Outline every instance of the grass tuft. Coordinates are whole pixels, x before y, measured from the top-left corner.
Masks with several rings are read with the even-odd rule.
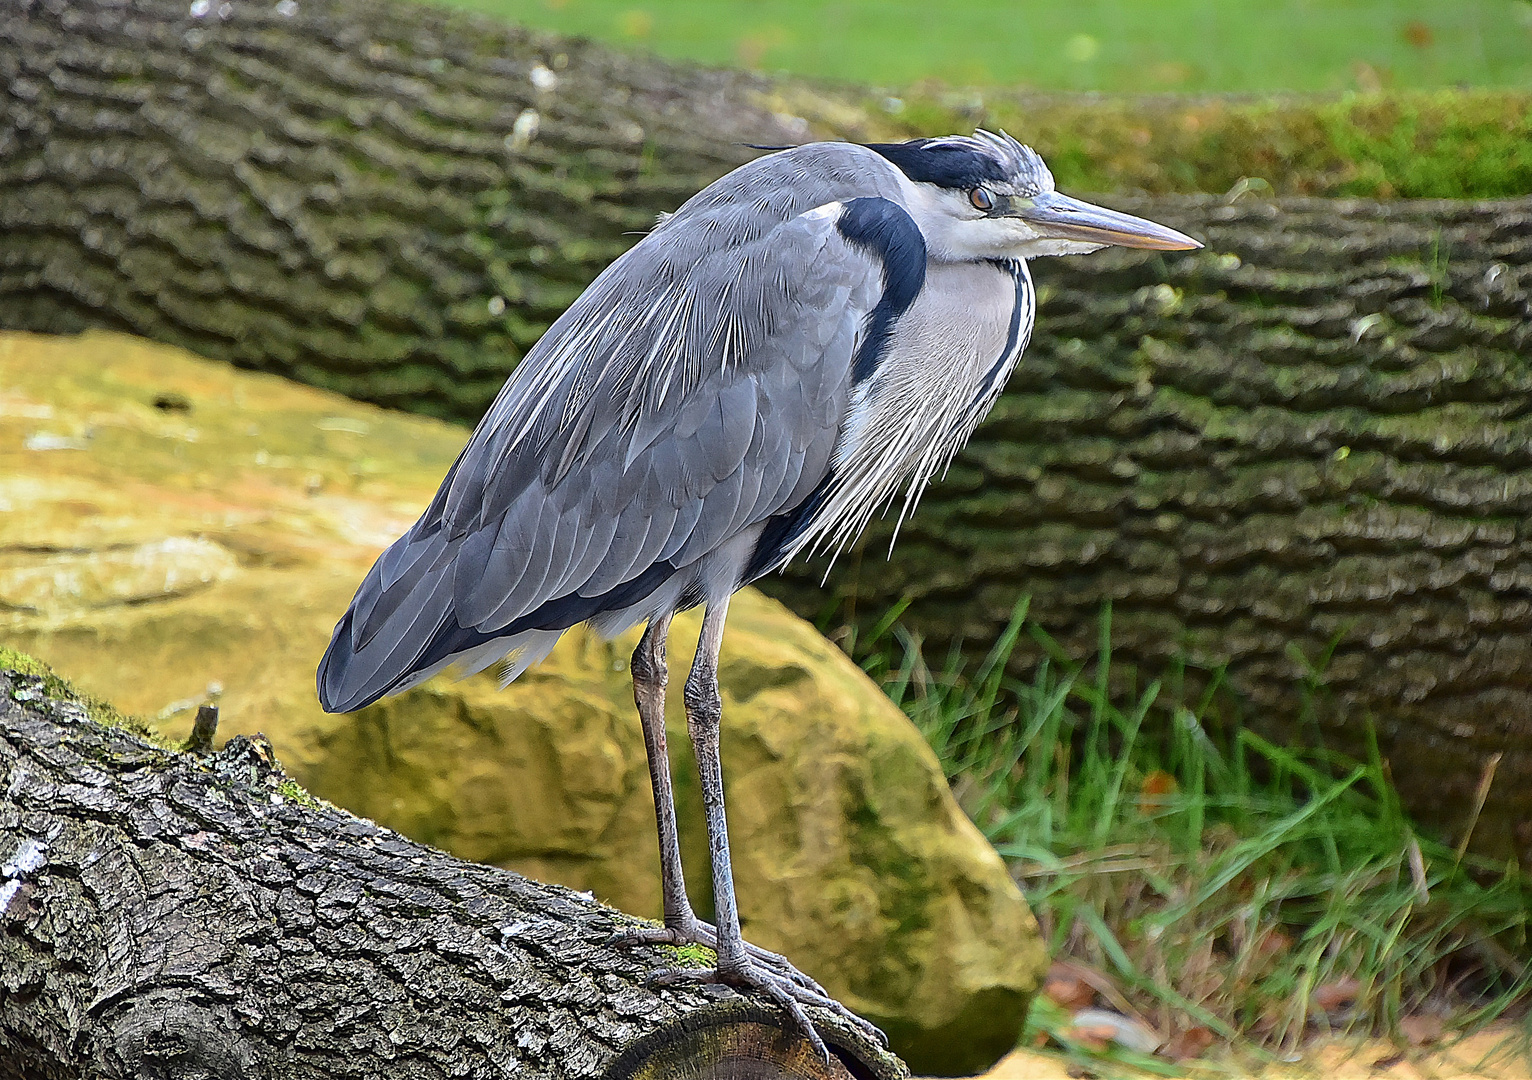
[[[966,671],[955,651],[940,672],[929,668],[916,641],[890,621],[851,650],[919,726],[938,753],[959,802],[1006,859],[1031,903],[1054,956],[1082,963],[1111,977],[1131,1008],[1167,1038],[1199,1025],[1242,1049],[1286,1055],[1317,1033],[1400,1035],[1400,1020],[1417,1013],[1447,1017],[1450,1029],[1471,1031],[1529,1001],[1528,924],[1532,916],[1532,888],[1519,870],[1470,855],[1418,830],[1405,813],[1377,748],[1359,762],[1323,750],[1277,746],[1244,727],[1219,735],[1203,724],[1213,691],[1183,701],[1181,671],[1131,694],[1112,694],[1109,608],[1101,616],[1099,654],[1089,666],[1071,662],[1041,629],[1028,623],[1023,602],[982,664]],[[1006,661],[1023,632],[1037,640],[1048,657],[1026,682],[1007,675]]]

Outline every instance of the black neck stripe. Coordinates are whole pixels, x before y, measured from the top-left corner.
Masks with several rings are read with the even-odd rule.
[[[876,197],[863,197],[847,201],[836,226],[849,243],[873,255],[881,264],[884,291],[870,314],[865,335],[853,360],[852,377],[854,383],[861,383],[873,374],[887,348],[893,327],[898,318],[914,301],[925,282],[927,254],[924,239],[914,221],[905,210],[889,200]]]

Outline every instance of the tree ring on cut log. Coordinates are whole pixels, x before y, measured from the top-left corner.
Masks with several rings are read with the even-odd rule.
[[[808,1042],[779,1014],[746,1002],[692,1013],[634,1043],[608,1067],[603,1080],[833,1080],[892,1080],[907,1075],[901,1072],[869,1071],[868,1062],[888,1061],[859,1039],[855,1047],[846,1044],[856,1036],[850,1030],[821,1024],[819,1030],[833,1057],[828,1065],[818,1057]]]

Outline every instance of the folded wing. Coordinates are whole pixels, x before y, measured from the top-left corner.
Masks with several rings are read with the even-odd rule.
[[[604,613],[627,611],[686,575],[722,543],[803,503],[829,470],[851,388],[853,357],[884,287],[880,262],[837,229],[843,198],[873,195],[895,183],[883,161],[868,151],[823,162],[802,159],[806,147],[737,170],[730,192],[706,189],[603,273],[525,358],[477,429],[422,518],[377,560],[337,628],[318,672],[319,699],[329,711],[348,711],[414,684],[450,664],[477,670],[518,649],[546,651],[560,631]],[[816,184],[786,181],[816,167]]]

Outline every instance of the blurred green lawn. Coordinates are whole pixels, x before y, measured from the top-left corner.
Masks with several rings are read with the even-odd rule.
[[[1159,91],[1311,91],[1455,86],[1532,88],[1532,3],[1527,0],[972,0],[956,3],[933,0],[839,0],[447,0],[531,25],[703,62],[894,87],[934,78],[952,86],[1008,85],[1046,90]]]

